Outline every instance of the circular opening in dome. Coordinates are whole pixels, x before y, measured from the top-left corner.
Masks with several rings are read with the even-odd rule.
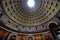
[[[35,1],[33,0],[28,0],[27,3],[28,7],[34,7],[35,3]]]

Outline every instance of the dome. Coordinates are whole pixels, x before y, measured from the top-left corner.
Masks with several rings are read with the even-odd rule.
[[[18,35],[25,34],[25,36],[23,35],[25,39],[25,36],[28,36],[28,38],[31,38],[31,40],[33,40],[32,37],[34,35],[35,36],[35,39],[37,35],[34,34],[39,34],[39,39],[41,35],[43,35],[44,34],[44,32],[47,32],[50,33],[51,30],[59,28],[60,25],[60,1],[59,0],[0,0],[0,28],[4,30],[7,31],[13,35],[13,40],[16,36],[13,35],[15,33],[15,34],[18,34]],[[4,35],[4,33],[3,34]],[[42,34],[40,35],[40,34]],[[19,36],[20,37],[20,36]],[[38,38],[38,37],[37,38]],[[29,40],[30,40],[30,39]],[[41,40],[42,40],[42,39]]]

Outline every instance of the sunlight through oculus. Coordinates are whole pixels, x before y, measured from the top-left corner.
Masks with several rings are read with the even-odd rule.
[[[28,6],[30,7],[34,7],[35,3],[35,1],[33,0],[28,0],[27,3]]]

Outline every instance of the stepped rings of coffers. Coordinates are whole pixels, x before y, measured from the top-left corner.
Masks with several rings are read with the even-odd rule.
[[[5,11],[5,15],[6,13],[8,17],[15,22],[19,24],[29,26],[33,26],[40,25],[48,21],[54,17],[57,13],[60,7],[59,8],[60,4],[60,3],[55,0],[34,0],[35,3],[33,7],[29,7],[27,4],[27,1],[29,0],[1,0],[1,4],[4,11]]]

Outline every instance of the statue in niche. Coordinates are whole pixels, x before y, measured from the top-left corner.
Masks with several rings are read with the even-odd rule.
[[[29,37],[28,40],[33,40],[33,38],[31,37]]]
[[[12,36],[11,36],[9,40],[16,40],[16,36],[14,35]]]

